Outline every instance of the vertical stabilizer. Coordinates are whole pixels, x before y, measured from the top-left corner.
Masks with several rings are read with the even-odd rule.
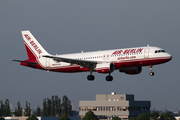
[[[31,31],[26,30],[28,31],[21,31],[22,33],[22,35],[25,45],[29,59],[30,60],[35,60],[39,58],[43,55],[49,55],[49,54],[40,44],[30,32]]]

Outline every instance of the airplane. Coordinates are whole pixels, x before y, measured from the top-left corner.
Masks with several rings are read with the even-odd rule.
[[[21,31],[28,57],[28,59],[26,60],[11,60],[13,61],[20,62],[20,65],[37,69],[40,69],[48,71],[59,72],[69,73],[82,72],[90,72],[90,75],[86,76],[89,81],[93,81],[95,79],[94,75],[91,74],[94,72],[108,74],[108,76],[106,76],[106,81],[112,81],[113,79],[114,78],[110,75],[115,70],[119,70],[119,72],[122,72],[127,74],[132,75],[140,74],[143,66],[149,66],[150,72],[150,76],[154,76],[154,72],[152,72],[152,66],[160,64],[165,63],[171,60],[172,56],[164,50],[162,48],[150,46],[149,45],[142,47],[138,47],[121,49],[105,50],[101,51],[85,52],[81,51],[81,53],[64,54],[60,55],[52,55],[47,52],[40,44],[36,39],[31,33],[31,32],[27,30],[25,31]]]

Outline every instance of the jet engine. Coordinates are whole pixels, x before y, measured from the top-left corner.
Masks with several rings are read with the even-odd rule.
[[[120,69],[119,72],[123,72],[127,74],[133,75],[138,74],[140,74],[142,70],[142,67],[132,67],[128,68]]]
[[[110,73],[114,71],[115,70],[115,66],[114,63],[99,63],[101,64],[97,64],[96,67],[96,71],[99,73]]]

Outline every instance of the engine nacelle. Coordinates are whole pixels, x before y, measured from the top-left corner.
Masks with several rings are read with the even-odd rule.
[[[140,74],[142,70],[142,67],[130,67],[132,68],[128,68],[120,69],[119,72],[123,72],[127,74],[133,75],[138,74]]]
[[[96,71],[99,73],[110,73],[114,71],[115,70],[115,66],[114,63],[100,63],[102,64],[97,64],[96,67]]]

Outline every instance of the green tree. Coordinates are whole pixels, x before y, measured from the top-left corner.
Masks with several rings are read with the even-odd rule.
[[[57,115],[61,116],[62,109],[61,108],[61,100],[56,94],[55,99],[55,103],[56,109],[55,107],[56,115],[57,117]]]
[[[113,119],[111,120],[122,120],[118,117],[117,116],[113,117]]]
[[[36,112],[36,116],[41,116],[41,110],[39,106],[38,105]]]
[[[5,112],[4,107],[5,109],[5,104],[4,106],[2,99],[0,102],[1,106],[0,107],[0,115],[1,119],[3,115],[4,117]]]
[[[176,120],[174,116],[169,114],[170,113],[162,113],[160,116],[159,120]]]
[[[9,100],[7,98],[5,101],[5,107],[4,105],[5,109],[5,115],[3,116],[10,116],[10,111]]]
[[[58,120],[70,120],[70,118],[66,115],[65,114],[61,116]]]
[[[26,116],[30,116],[31,115],[30,102],[29,104],[26,100],[26,105],[24,106],[26,106],[24,115]]]
[[[47,110],[46,106],[47,102],[46,104],[46,97],[43,101],[43,112],[42,116],[46,117],[47,115]]]
[[[25,120],[38,120],[38,118],[34,115],[30,116]]]
[[[130,120],[136,120],[136,118],[132,117],[131,116]]]
[[[1,99],[0,104],[1,104],[0,109],[0,117],[5,116],[10,116],[10,111],[9,100],[7,99],[6,99],[4,104],[2,100]]]
[[[155,111],[151,112],[150,115],[151,119],[156,120],[158,120],[159,114],[159,112]]]
[[[89,113],[88,111],[82,119],[83,120],[99,120],[97,116],[91,111],[89,111]]]
[[[67,115],[68,106],[67,103],[68,105],[68,100],[67,96],[63,96],[62,107],[62,114],[63,114]]]
[[[136,120],[148,120],[150,119],[146,116],[148,115],[142,114],[141,114],[137,116]]]
[[[50,116],[51,110],[51,101],[48,97],[47,99],[47,103],[46,108],[47,106],[46,110],[47,108],[47,116]]]
[[[57,96],[52,96],[51,99],[47,98],[46,100],[46,97],[43,101],[43,112],[42,112],[43,114],[41,115],[46,116],[62,116],[60,115],[64,114],[68,116],[71,116],[72,114],[72,108],[71,101],[66,97],[68,96],[63,96],[63,101],[61,105],[61,99],[56,95]]]
[[[69,102],[68,103],[68,107],[67,114],[68,116],[72,116],[72,107],[71,102],[72,101],[68,100]]]
[[[17,109],[15,106],[15,116],[22,116],[22,108],[20,102],[20,100],[17,104]]]
[[[29,102],[29,109],[28,107],[29,115],[30,116],[31,115],[31,111],[30,104]]]
[[[52,96],[51,101],[51,111],[50,116],[56,116],[55,109],[56,111],[55,106],[56,108],[55,104],[56,106],[54,96]]]
[[[64,114],[70,116],[72,115],[72,107],[71,102],[68,98],[67,96],[63,96],[62,107],[62,114]]]

